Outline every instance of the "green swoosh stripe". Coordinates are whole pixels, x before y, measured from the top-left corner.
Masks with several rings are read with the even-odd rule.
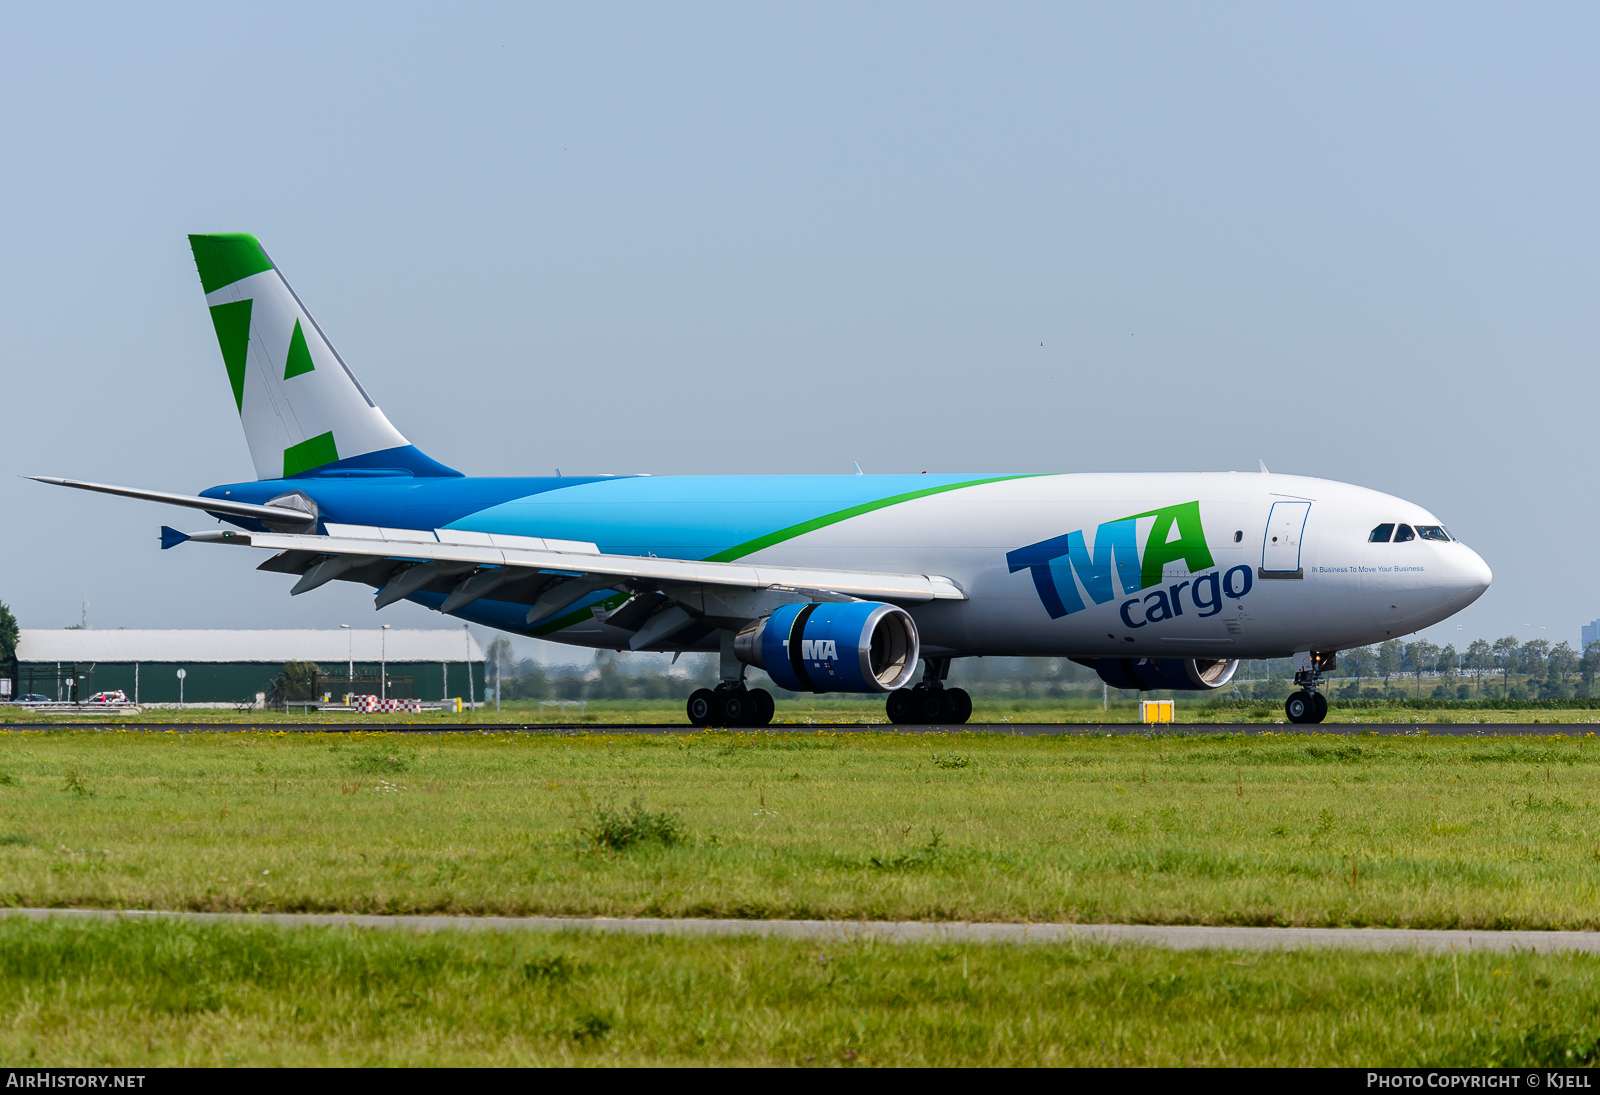
[[[525,633],[536,637],[552,634],[584,621],[593,619],[592,609],[598,605],[609,611],[619,607],[628,600],[628,594],[617,593],[589,604],[537,626]]]
[[[908,501],[949,491],[980,485],[1033,477],[1040,473],[1002,476],[942,485],[905,493],[858,505],[784,528],[709,556],[703,561],[730,562],[801,535],[868,513]]]
[[[707,557],[705,561],[730,562],[785,541],[848,519],[908,501],[968,487],[1032,477],[1047,473],[1031,473],[987,478],[943,485],[900,494],[858,505],[781,529]],[[553,634],[592,617],[591,604],[536,626],[528,634],[540,636]],[[613,610],[627,600],[626,595],[617,594],[596,603]]]

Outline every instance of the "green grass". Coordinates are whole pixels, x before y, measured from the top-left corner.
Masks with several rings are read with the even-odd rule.
[[[174,909],[1045,920],[1446,927],[1600,928],[1600,739],[1447,738],[1242,735],[1017,738],[983,734],[460,735],[62,732],[0,733],[0,904]],[[1180,953],[1130,946],[931,945],[278,928],[257,925],[0,920],[0,1064],[13,1065],[722,1063],[731,1064],[1105,1064],[1570,1065],[1594,1063],[1600,1033],[1600,960],[1592,956]]]
[[[1245,735],[1028,738],[975,734],[454,735],[450,736],[25,732],[0,734],[0,905],[225,910],[631,915],[1600,929],[1600,743],[1593,738],[1483,739]]]
[[[0,921],[0,1065],[23,1066],[715,1064],[842,1065],[1118,1065],[1571,1066],[1595,1063],[1600,1032],[1600,960],[1590,956],[1169,952],[1133,946],[927,945],[438,932],[428,933],[161,923],[105,923]]]
[[[559,725],[574,724],[687,725],[683,699],[665,700],[590,700],[581,715],[576,708],[539,707],[537,701],[506,701],[498,714],[490,703],[475,711],[387,715],[266,710],[241,713],[225,709],[151,710],[136,715],[103,712],[82,715],[0,708],[0,721],[18,724],[82,723],[140,726],[170,723],[236,724],[244,721],[258,725],[322,723],[331,727],[517,723]],[[1472,702],[1423,700],[1419,705],[1401,698],[1394,701],[1332,701],[1327,722],[1343,724],[1434,723],[1600,723],[1600,709],[1519,704],[1477,706]],[[1103,708],[1098,694],[1091,697],[1051,699],[976,697],[971,721],[975,724],[1038,723],[1138,723],[1139,703],[1114,698]],[[834,723],[887,724],[882,697],[826,695],[778,700],[775,724],[798,726]],[[1182,696],[1176,701],[1179,722],[1189,724],[1246,723],[1273,724],[1286,722],[1282,702],[1291,689],[1285,684],[1282,697],[1257,702]]]

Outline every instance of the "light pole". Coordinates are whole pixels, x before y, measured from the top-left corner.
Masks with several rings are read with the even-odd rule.
[[[349,675],[348,680],[346,704],[353,702],[353,630],[349,624],[341,624],[340,628],[348,631],[348,658],[349,662],[348,671]]]
[[[380,675],[380,699],[386,700],[386,633],[391,625],[384,624],[381,628]]]

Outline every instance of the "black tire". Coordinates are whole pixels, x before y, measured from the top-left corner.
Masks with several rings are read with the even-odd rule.
[[[913,704],[918,723],[927,724],[949,723],[952,719],[952,704],[944,688],[930,688],[913,693]]]
[[[1328,712],[1329,705],[1325,694],[1318,692],[1313,694],[1313,718],[1309,721],[1319,724],[1323,722]]]
[[[688,718],[692,725],[700,727],[709,727],[721,721],[722,714],[720,697],[712,690],[702,688],[693,692],[687,702],[686,709]]]
[[[727,690],[720,694],[723,726],[738,727],[749,725],[753,707],[749,694],[745,689]]]
[[[886,702],[886,715],[890,722],[899,725],[905,725],[913,723],[914,719],[911,702],[910,689],[900,689],[890,693]]]
[[[969,721],[972,711],[972,700],[969,693],[959,687],[945,690],[951,709],[948,721],[955,724],[964,724]]]
[[[1285,707],[1286,716],[1291,723],[1300,724],[1314,722],[1314,706],[1307,693],[1300,691],[1294,693],[1286,700]]]
[[[750,698],[751,716],[748,725],[755,726],[764,726],[770,724],[775,713],[775,702],[771,694],[763,689],[751,689],[748,694]]]

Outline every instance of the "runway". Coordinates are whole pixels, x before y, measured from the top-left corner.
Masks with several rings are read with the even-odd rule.
[[[378,732],[409,734],[631,734],[650,735],[728,733],[864,733],[933,734],[965,733],[1022,736],[1085,736],[1150,735],[1195,736],[1227,734],[1261,735],[1506,736],[1579,736],[1600,731],[1600,722],[1482,723],[1328,723],[1317,725],[1278,723],[1176,723],[1157,726],[1123,723],[1000,723],[953,725],[897,726],[886,724],[834,723],[777,724],[756,728],[702,729],[685,724],[515,723],[366,724],[356,723],[275,723],[244,720],[236,722],[38,723],[0,723],[0,732],[62,730],[204,733],[255,732],[333,733]]]
[[[1600,953],[1600,932],[1411,930],[1402,929],[1237,927],[1233,926],[869,921],[406,916],[339,914],[212,913],[129,910],[0,908],[0,917],[36,920],[171,921],[288,927],[336,927],[387,930],[433,931],[560,932],[579,931],[647,936],[709,937],[758,937],[835,942],[1034,944],[1070,945],[1076,943],[1133,944],[1176,950],[1289,951],[1336,949],[1437,953],[1502,952],[1557,953]]]

